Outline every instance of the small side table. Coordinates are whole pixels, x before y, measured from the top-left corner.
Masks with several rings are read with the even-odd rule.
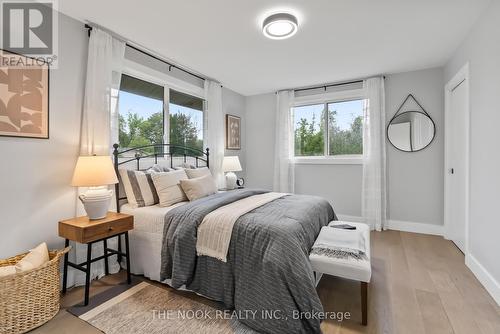
[[[60,221],[58,226],[59,236],[65,238],[65,247],[69,247],[69,240],[87,245],[87,256],[86,261],[78,264],[68,261],[68,253],[66,253],[64,258],[63,279],[63,285],[62,292],[65,293],[67,286],[67,271],[69,266],[86,273],[84,305],[88,305],[91,269],[91,263],[105,259],[105,274],[109,275],[108,258],[113,255],[117,255],[119,260],[122,256],[126,258],[127,272],[127,283],[131,284],[128,231],[134,229],[134,220],[132,215],[113,212],[109,212],[105,218],[97,220],[91,220],[86,216],[78,217],[66,220]],[[103,241],[104,255],[92,259],[92,244]],[[113,237],[118,237],[118,250],[114,250],[107,247],[107,240]],[[120,239],[123,234],[125,237],[125,254],[121,250],[121,241]]]

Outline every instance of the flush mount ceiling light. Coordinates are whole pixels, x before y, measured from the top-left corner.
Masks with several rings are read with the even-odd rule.
[[[284,39],[288,38],[292,36],[297,32],[298,26],[297,18],[294,15],[286,13],[278,13],[272,15],[268,17],[263,21],[262,28],[263,34],[267,37],[273,39]]]

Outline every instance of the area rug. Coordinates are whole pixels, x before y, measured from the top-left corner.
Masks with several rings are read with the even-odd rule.
[[[186,297],[174,291],[158,287],[144,281],[136,284],[122,292],[106,300],[105,296],[97,296],[91,299],[101,302],[95,303],[84,309],[75,309],[68,310],[83,320],[105,333],[109,334],[144,333],[148,334],[165,333],[190,334],[197,333],[258,334],[237,320],[238,316],[232,311],[218,309]]]

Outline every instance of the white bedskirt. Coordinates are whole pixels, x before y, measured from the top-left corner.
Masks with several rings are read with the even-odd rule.
[[[182,202],[169,207],[161,207],[157,205],[138,208],[132,208],[129,204],[122,205],[120,212],[134,215],[134,229],[129,232],[130,254],[130,262],[131,266],[130,271],[132,274],[143,275],[151,280],[160,281],[160,276],[161,254],[163,235],[165,214],[172,209],[185,203],[186,202]],[[168,284],[168,280],[162,282]]]

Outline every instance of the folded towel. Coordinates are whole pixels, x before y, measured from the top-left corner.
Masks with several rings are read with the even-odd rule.
[[[332,257],[345,259],[349,258],[353,258],[361,260],[366,258],[366,252],[365,241],[361,231],[355,230],[336,229],[329,226],[324,226],[321,231],[312,248],[311,254],[322,255]]]

